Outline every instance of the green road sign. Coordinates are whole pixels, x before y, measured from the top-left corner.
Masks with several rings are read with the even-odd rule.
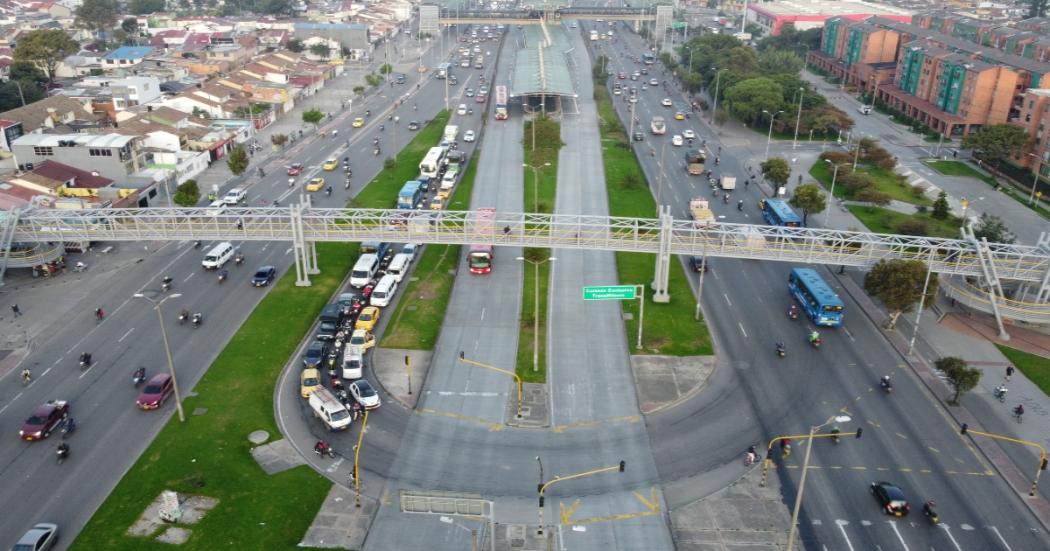
[[[583,300],[632,300],[637,298],[636,293],[637,287],[632,285],[621,285],[617,286],[587,286],[583,288]]]

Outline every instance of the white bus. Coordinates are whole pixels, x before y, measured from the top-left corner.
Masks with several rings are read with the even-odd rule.
[[[432,146],[419,166],[420,173],[429,178],[436,178],[438,175],[440,164],[445,154],[445,148]]]

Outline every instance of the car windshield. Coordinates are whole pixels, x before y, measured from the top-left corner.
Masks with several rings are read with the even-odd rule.
[[[268,274],[269,273],[265,270],[260,270],[256,272],[255,277],[258,278],[266,278]]]
[[[46,423],[47,418],[43,416],[33,415],[26,422],[27,425],[41,425]]]
[[[306,386],[316,386],[320,383],[318,383],[318,379],[314,377],[308,377],[303,380],[303,385]]]
[[[359,345],[364,344],[365,340],[362,336],[352,336],[350,340],[350,344],[355,345]]]
[[[358,383],[358,391],[362,397],[370,397],[375,395],[377,393],[370,386],[367,382],[362,381]]]
[[[371,314],[366,312],[362,312],[359,316],[359,321],[370,321],[372,320],[372,316]]]
[[[332,421],[340,421],[346,419],[350,416],[350,412],[344,408],[335,411],[331,413],[331,417]]]

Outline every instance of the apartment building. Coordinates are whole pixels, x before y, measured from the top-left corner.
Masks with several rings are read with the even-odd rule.
[[[880,100],[946,136],[961,137],[986,125],[1016,121],[1020,117],[1023,97],[1026,90],[1050,82],[1050,64],[985,47],[977,43],[914,25],[873,16],[861,23],[841,18],[828,19],[824,29],[821,48],[807,55],[808,62],[855,86],[875,94]]]
[[[20,170],[31,171],[36,166],[48,160],[53,160],[88,171],[121,183],[133,183],[137,179],[132,176],[145,167],[144,153],[141,143],[141,137],[110,134],[27,134],[15,140],[11,145]]]
[[[1041,177],[1050,181],[1050,88],[1045,89],[1032,89],[1025,91],[1021,114],[1017,124],[1023,127],[1031,138],[1031,149],[1017,160],[1019,164],[1033,171],[1038,169]]]

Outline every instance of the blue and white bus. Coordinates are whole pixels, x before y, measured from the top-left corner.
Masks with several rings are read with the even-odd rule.
[[[813,323],[819,326],[827,326],[832,327],[841,325],[844,313],[844,304],[839,297],[818,274],[815,270],[807,268],[793,268],[789,276],[788,285],[791,293],[798,302],[803,310]]]
[[[802,224],[802,220],[783,199],[767,199],[763,201],[762,210],[762,215],[765,221],[771,225],[787,227],[800,227]]]
[[[416,180],[408,180],[403,186],[399,193],[397,201],[397,208],[411,210],[415,209],[420,202],[422,197],[422,183]]]

